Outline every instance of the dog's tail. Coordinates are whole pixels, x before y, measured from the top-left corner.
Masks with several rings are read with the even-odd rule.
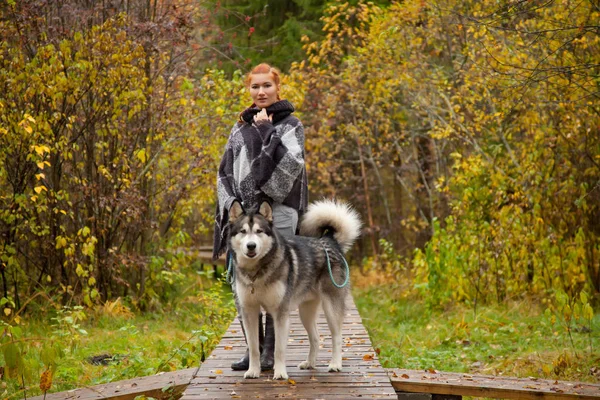
[[[360,234],[362,224],[356,211],[350,207],[347,203],[336,202],[335,200],[322,200],[310,204],[302,220],[300,227],[300,234],[304,236],[319,237],[325,235],[329,231],[333,232],[333,237],[339,244],[343,252],[347,252]]]

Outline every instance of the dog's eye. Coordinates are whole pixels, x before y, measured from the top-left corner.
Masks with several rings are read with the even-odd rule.
[[[244,229],[242,229],[241,228],[240,233],[245,234],[247,231]]]
[[[263,230],[259,229],[257,229],[256,231],[256,235],[257,234],[263,233]]]

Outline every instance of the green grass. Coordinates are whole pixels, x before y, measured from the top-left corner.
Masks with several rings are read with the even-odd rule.
[[[380,349],[380,361],[386,368],[429,369],[449,371],[598,382],[599,376],[593,374],[600,362],[600,315],[595,316],[589,333],[579,327],[572,333],[573,345],[564,326],[550,320],[535,302],[525,300],[506,305],[480,307],[476,316],[471,308],[459,304],[442,311],[428,310],[424,301],[406,296],[397,285],[386,284],[379,280],[360,287],[353,276],[355,284],[353,295],[375,348]],[[169,303],[158,306],[154,312],[136,313],[124,302],[117,300],[96,308],[79,311],[49,304],[22,318],[18,343],[23,354],[27,397],[42,394],[39,388],[40,376],[51,360],[56,365],[50,393],[168,371],[198,366],[216,345],[235,314],[231,294],[227,285],[190,273],[180,285],[173,288]],[[13,399],[25,398],[19,379],[5,376],[0,381],[0,399]],[[109,353],[114,358],[106,365],[91,365],[89,358]],[[0,351],[0,365],[5,365],[4,355]]]
[[[48,364],[48,356],[56,364],[50,393],[125,379],[198,366],[218,343],[235,314],[232,298],[228,286],[220,282],[211,284],[207,279],[192,279],[170,303],[153,312],[135,314],[119,300],[108,303],[93,310],[57,309],[49,306],[46,313],[39,313],[23,318],[19,327],[22,332],[19,344],[23,353],[26,393],[28,397],[42,394],[39,388],[40,376]],[[5,376],[0,387],[0,399],[21,399],[25,395],[20,379]],[[90,358],[108,354],[107,365],[91,365]],[[0,363],[5,360],[0,351]]]
[[[472,308],[458,304],[447,310],[428,310],[423,301],[404,296],[396,285],[378,284],[364,288],[355,288],[353,294],[374,346],[380,350],[380,359],[383,366],[389,368],[424,369],[433,368],[437,370],[523,377],[533,376],[542,378],[598,382],[597,367],[600,363],[600,315],[596,314],[592,322],[591,333],[587,327],[576,326],[572,333],[572,342],[565,327],[551,320],[535,302],[525,300],[505,305],[479,307],[476,316]]]

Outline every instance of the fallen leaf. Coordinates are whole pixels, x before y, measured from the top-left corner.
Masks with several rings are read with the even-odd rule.
[[[219,375],[217,374],[222,374],[223,372],[223,371],[219,369],[220,370],[216,370],[215,373],[215,374]]]
[[[292,379],[288,379],[288,383],[290,383],[292,385],[296,385],[296,381],[295,381]]]
[[[233,346],[224,346],[224,349],[227,350],[233,350]]]
[[[399,376],[395,373],[397,372],[392,372],[392,377],[397,377]]]
[[[363,360],[366,361],[368,361],[373,360],[374,356],[371,354],[366,354],[363,356]]]
[[[401,377],[407,379],[409,378],[409,375],[405,374],[402,374]]]
[[[430,369],[425,370],[430,373],[434,374],[438,373],[432,368],[428,368]]]

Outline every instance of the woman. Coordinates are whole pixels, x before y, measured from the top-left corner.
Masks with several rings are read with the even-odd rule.
[[[299,218],[306,209],[308,198],[307,176],[304,161],[304,129],[299,119],[292,115],[294,108],[292,104],[286,100],[279,100],[280,82],[279,72],[274,68],[264,63],[255,67],[246,77],[246,85],[254,103],[241,113],[239,121],[232,128],[219,169],[217,181],[217,206],[215,224],[213,257],[217,258],[225,251],[228,225],[228,212],[234,200],[239,200],[246,210],[256,207],[264,200],[271,202],[273,211],[273,224],[283,235],[295,235]],[[274,338],[273,320],[267,313],[264,336],[262,330],[262,314],[259,314],[259,335],[261,346],[261,369],[266,370],[272,369],[274,360]],[[244,357],[230,366],[235,370],[247,370],[249,366],[248,349]]]

